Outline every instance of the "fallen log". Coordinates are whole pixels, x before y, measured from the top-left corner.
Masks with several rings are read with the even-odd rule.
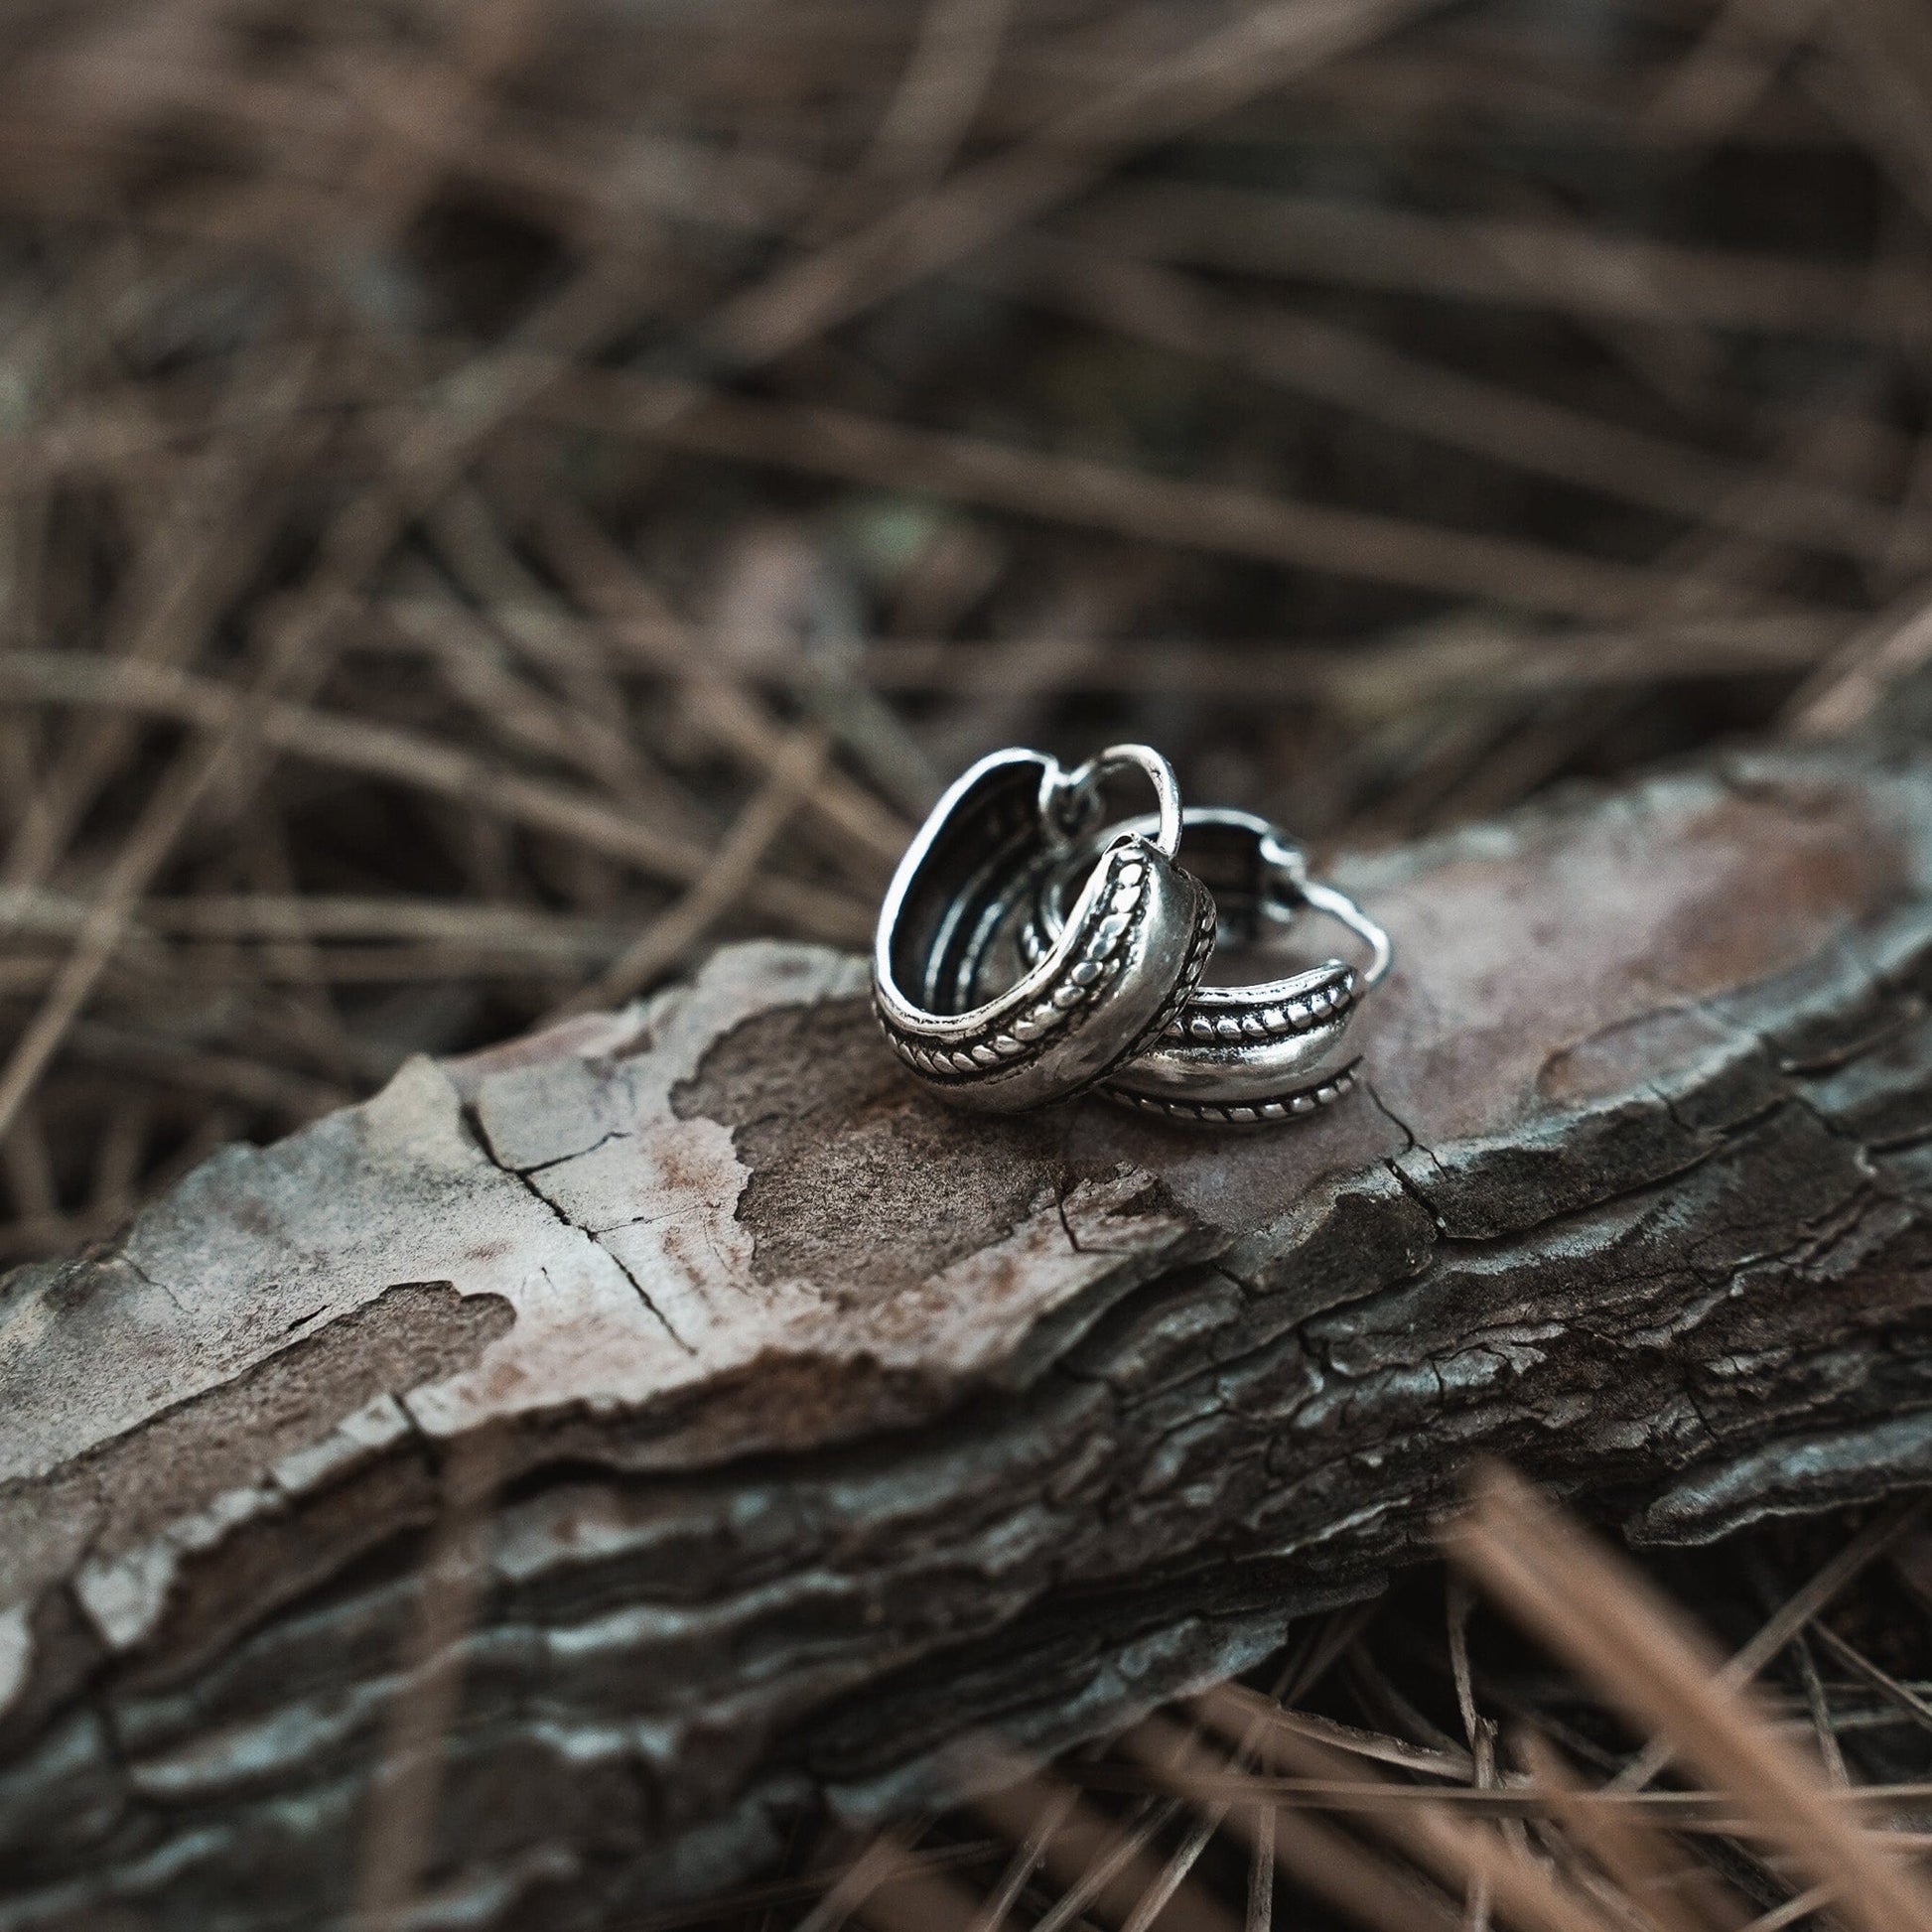
[[[413,1063],[381,1094],[266,1149],[228,1148],[95,1252],[0,1284],[0,1930],[126,1922],[199,1931],[333,1923],[354,1904],[386,1716],[422,1661],[427,1550],[456,1493],[494,1494],[449,1659],[459,1670],[423,1882],[444,1924],[598,1926],[758,1866],[801,1808],[876,1816],[943,1790],[956,1748],[989,1728],[1030,1749],[1062,1746],[1265,1654],[1297,1613],[1363,1594],[1420,1554],[1469,1455],[1498,1451],[1639,1540],[1688,1541],[1932,1479],[1932,766],[1862,748],[1733,757],[1612,795],[1576,795],[1343,871],[1398,943],[1398,971],[1361,1017],[1366,1078],[1331,1111],[1281,1130],[1209,1136],[1091,1103],[1010,1121],[950,1115],[903,1076],[876,1034],[854,959],[799,945],[727,948],[691,984],[458,1064]]]

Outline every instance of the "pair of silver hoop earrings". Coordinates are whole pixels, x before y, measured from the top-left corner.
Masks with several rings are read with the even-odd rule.
[[[1016,749],[993,754],[967,770],[940,799],[900,862],[881,909],[872,968],[875,1009],[891,1047],[917,1078],[950,1103],[980,1111],[1021,1112],[1094,1088],[1113,1100],[1176,1122],[1255,1127],[1302,1117],[1338,1098],[1353,1084],[1355,1059],[1347,1036],[1360,999],[1384,977],[1392,954],[1386,931],[1337,889],[1309,879],[1303,854],[1268,821],[1239,810],[1183,807],[1169,762],[1145,745],[1120,745],[1069,771],[1043,754]],[[1369,954],[1360,969],[1336,958],[1285,978],[1236,987],[1200,984],[1216,942],[1252,942],[1308,910],[1350,929]],[[1156,795],[1155,814],[1104,825],[1102,782],[1122,768],[1144,773]]]

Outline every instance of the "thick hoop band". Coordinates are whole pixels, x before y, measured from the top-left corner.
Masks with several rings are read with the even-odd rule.
[[[1145,747],[1115,747],[1071,773],[1040,753],[1017,750],[995,754],[970,768],[942,797],[901,860],[882,907],[874,951],[874,1005],[889,1043],[915,1075],[952,1103],[981,1110],[1019,1111],[1064,1098],[1101,1078],[1167,1026],[1197,981],[1212,946],[1216,919],[1208,892],[1172,856],[1180,832],[1177,794],[1167,762]],[[1069,873],[1069,828],[1096,817],[1098,782],[1107,769],[1131,763],[1154,777],[1162,812],[1139,828],[1100,838],[1063,883],[1059,931],[1037,948],[1023,944],[1041,872]]]
[[[1335,1100],[1353,1084],[1355,1057],[1347,1037],[1359,996],[1380,982],[1392,960],[1385,930],[1338,889],[1309,880],[1303,855],[1266,820],[1234,809],[1190,808],[1184,814],[1182,853],[1214,894],[1224,937],[1257,938],[1264,922],[1289,923],[1306,907],[1335,919],[1363,940],[1370,957],[1361,971],[1337,959],[1289,977],[1240,987],[1196,986],[1166,1026],[1131,1062],[1113,1071],[1101,1088],[1111,1099],[1175,1120],[1210,1125],[1262,1125],[1306,1115]],[[1090,846],[1070,851],[1061,869],[1040,876],[1030,946],[1048,947],[1064,923],[1068,881],[1091,855]],[[1145,831],[1152,821],[1140,819],[1101,837]]]

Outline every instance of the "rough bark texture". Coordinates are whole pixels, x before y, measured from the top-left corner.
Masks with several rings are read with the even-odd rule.
[[[1579,798],[1351,870],[1399,945],[1399,974],[1363,1015],[1367,1085],[1325,1117],[1248,1137],[1183,1134],[1093,1103],[1013,1122],[949,1116],[908,1083],[874,1034],[856,961],[812,949],[742,946],[651,1003],[454,1065],[413,1064],[381,1096],[268,1149],[224,1151],[103,1251],[0,1285],[0,1928],[130,1920],[201,1931],[328,1923],[351,1901],[370,1769],[419,1600],[422,1553],[461,1446],[483,1440],[501,1478],[430,1872],[442,1923],[592,1926],[757,1864],[795,1805],[876,1810],[936,1789],[950,1744],[986,1725],[1038,1745],[1075,1739],[1273,1647],[1294,1613],[1359,1592],[1419,1551],[1468,1452],[1499,1450],[1644,1539],[1681,1540],[1932,1478],[1932,784],[1923,765],[1854,754],[1740,759],[1611,797]]]

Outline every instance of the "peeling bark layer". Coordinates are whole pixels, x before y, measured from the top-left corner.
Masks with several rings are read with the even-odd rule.
[[[731,948],[688,987],[458,1065],[413,1064],[381,1095],[271,1148],[221,1153],[102,1251],[0,1284],[0,1929],[130,1921],[197,1931],[331,1924],[350,1907],[370,1772],[419,1604],[422,1552],[459,1453],[482,1441],[502,1476],[429,1873],[443,1923],[590,1927],[755,1866],[801,1804],[872,1812],[940,1788],[951,1748],[988,1725],[1031,1745],[1063,1744],[1265,1652],[1297,1611],[1363,1592],[1420,1551],[1469,1452],[1500,1451],[1643,1539],[1705,1540],[1748,1521],[1932,1479],[1932,778],[1921,764],[1849,755],[1752,759],[1554,806],[1353,868],[1347,881],[1396,934],[1399,971],[1362,1017],[1367,1081],[1328,1115],[1249,1137],[1189,1135],[1093,1103],[1009,1122],[949,1115],[905,1080],[872,1030],[858,962],[809,948]]]

